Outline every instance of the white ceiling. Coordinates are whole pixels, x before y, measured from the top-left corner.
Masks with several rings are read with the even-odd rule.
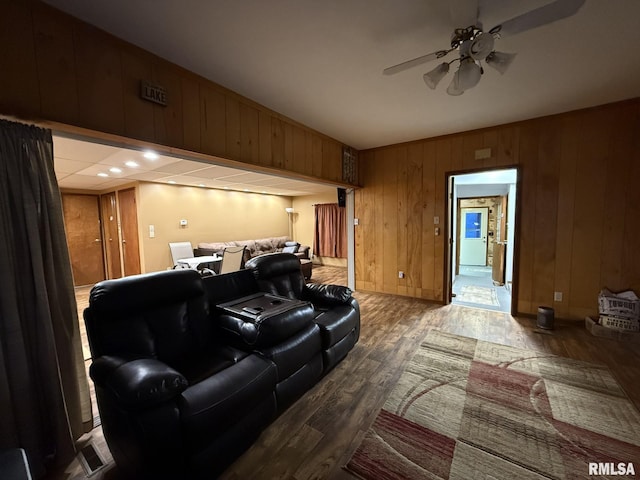
[[[517,180],[517,169],[509,169],[507,170],[493,170],[485,172],[458,175],[454,175],[454,182],[456,189],[456,194],[458,198],[466,198],[492,196],[499,196],[508,194],[511,185],[515,184]]]
[[[136,181],[145,181],[239,191],[286,196],[301,196],[334,191],[336,187],[247,171],[196,161],[157,154],[157,158],[146,158],[143,151],[129,149],[94,143],[54,135],[54,166],[59,186],[66,189],[105,190]],[[128,166],[127,162],[136,162],[137,166]]]
[[[159,0],[149,1],[113,0],[45,0],[46,2],[330,136],[358,149],[368,148],[511,122],[640,96],[640,58],[636,48],[640,41],[640,0],[589,0],[575,16],[496,41],[496,49],[519,54],[505,76],[488,67],[479,85],[456,98],[445,94],[452,71],[433,92],[425,86],[421,76],[435,66],[436,61],[392,76],[382,76],[382,69],[406,60],[448,47],[453,28],[447,0]],[[480,19],[486,28],[550,2],[546,0],[479,0]]]

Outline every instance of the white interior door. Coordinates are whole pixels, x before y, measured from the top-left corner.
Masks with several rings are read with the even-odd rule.
[[[462,208],[460,222],[460,265],[467,265],[486,266],[487,252],[488,206],[478,208]]]

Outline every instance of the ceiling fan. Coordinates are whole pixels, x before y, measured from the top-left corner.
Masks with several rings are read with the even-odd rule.
[[[437,51],[394,65],[383,70],[383,74],[392,75],[437,59],[443,58],[453,51],[458,50],[458,57],[448,62],[444,61],[422,77],[429,88],[434,89],[449,71],[450,63],[459,62],[459,66],[447,90],[448,95],[456,96],[477,85],[483,73],[482,60],[503,75],[514,59],[516,54],[494,51],[495,40],[542,26],[573,15],[581,8],[586,0],[557,0],[505,21],[484,32],[478,17],[478,0],[450,0],[452,21],[457,25],[470,25],[463,28],[455,28],[451,38],[451,48]]]

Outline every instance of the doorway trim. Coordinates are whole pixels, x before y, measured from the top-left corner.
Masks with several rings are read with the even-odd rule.
[[[445,172],[445,200],[446,204],[445,227],[446,237],[443,239],[445,243],[445,249],[443,275],[443,303],[447,305],[452,303],[452,283],[453,279],[452,264],[452,256],[456,254],[453,247],[453,239],[456,233],[453,229],[453,217],[456,207],[453,203],[453,193],[454,177],[460,175],[486,173],[502,170],[516,170],[515,192],[516,206],[514,214],[515,224],[513,228],[514,235],[513,250],[513,263],[511,293],[511,303],[510,314],[514,317],[517,313],[519,263],[519,246],[521,214],[522,184],[522,170],[520,165],[506,165],[486,168],[460,170]]]

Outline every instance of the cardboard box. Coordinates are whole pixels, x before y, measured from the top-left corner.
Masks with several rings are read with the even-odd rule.
[[[585,317],[585,326],[590,333],[595,336],[616,340],[629,341],[640,344],[640,332],[622,331],[605,327],[599,324],[590,317]]]
[[[631,290],[615,293],[612,292],[607,289],[603,289],[598,295],[599,311],[601,315],[613,316],[621,318],[640,320],[640,298]]]
[[[631,331],[636,332],[640,331],[640,322],[636,320],[630,319],[621,318],[612,316],[604,315],[600,315],[599,320],[599,324],[605,327],[623,331]]]

